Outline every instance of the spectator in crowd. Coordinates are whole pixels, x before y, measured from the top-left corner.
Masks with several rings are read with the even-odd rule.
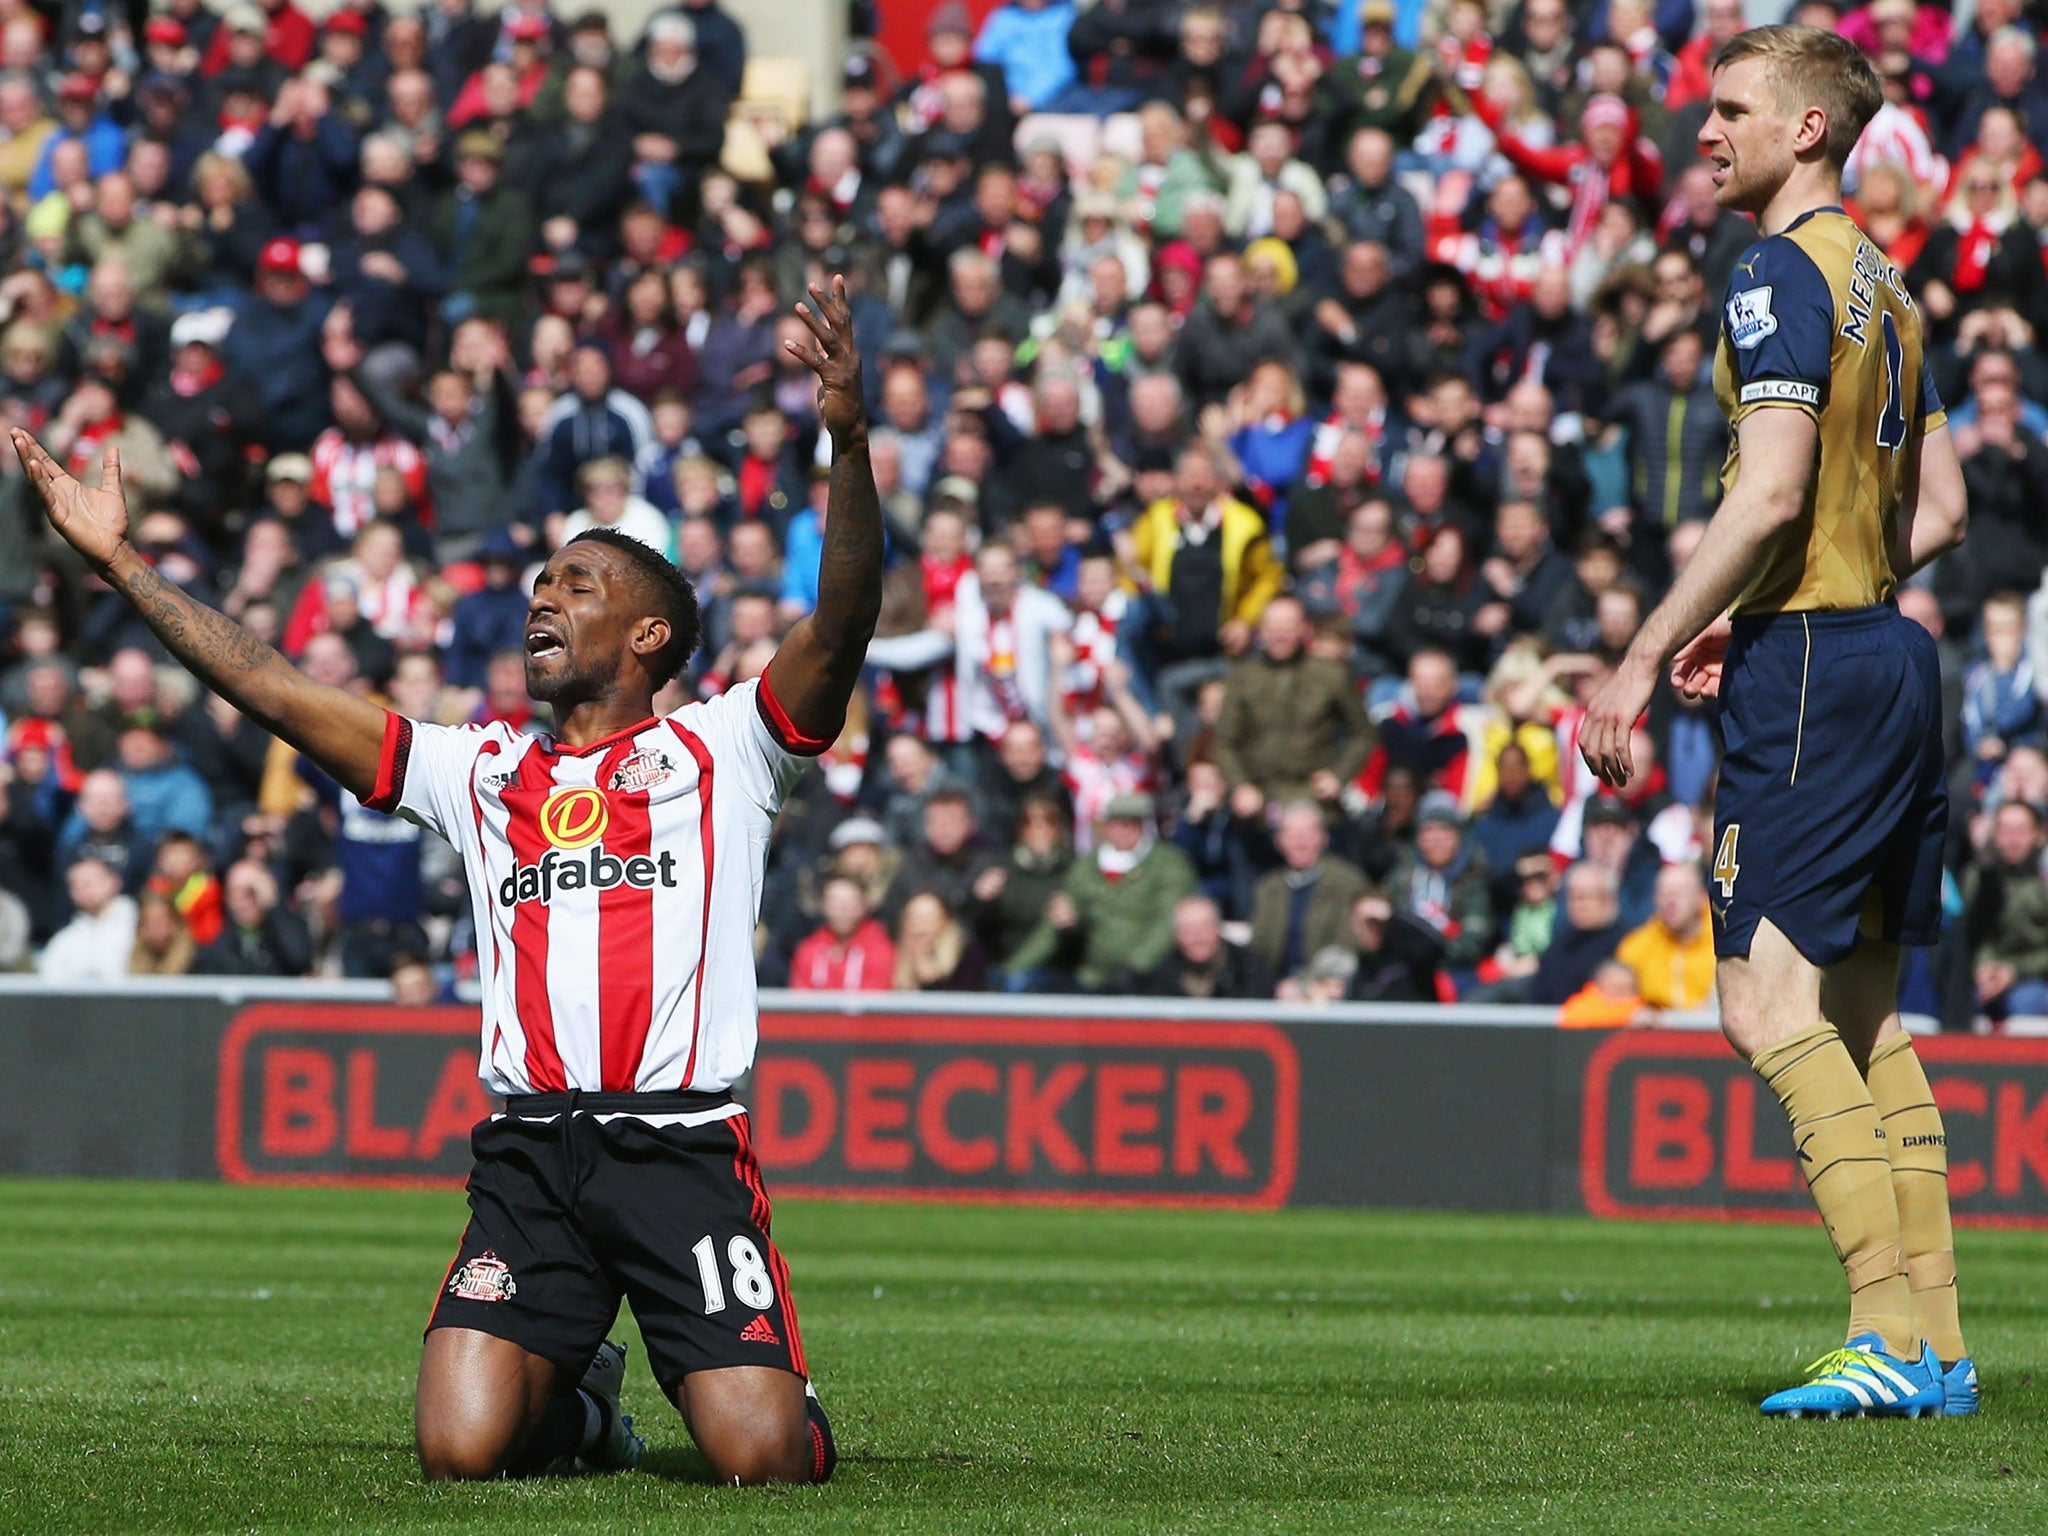
[[[837,824],[826,837],[826,851],[798,882],[797,903],[803,913],[814,920],[822,914],[823,881],[837,875],[855,880],[870,911],[881,909],[901,862],[901,851],[891,845],[881,824],[870,817],[856,814]]]
[[[484,584],[458,601],[452,615],[452,634],[447,647],[447,682],[463,689],[482,686],[489,657],[508,650],[522,650],[529,597],[520,584],[523,556],[515,538],[502,528],[486,533],[478,552]]]
[[[2048,884],[2042,876],[2043,820],[2038,806],[2015,798],[2000,805],[1993,818],[1990,837],[1978,863],[1965,872],[1963,889],[1978,1005],[1994,1019],[2048,1015]]]
[[[127,962],[127,975],[183,975],[192,969],[197,950],[191,934],[169,895],[149,890],[137,902],[133,944]]]
[[[123,873],[88,850],[75,857],[66,870],[66,888],[73,914],[69,922],[47,942],[37,968],[45,978],[74,985],[115,982],[125,977],[136,938],[138,918],[136,902],[123,890]]]
[[[209,856],[199,838],[187,832],[173,831],[165,834],[157,844],[153,871],[143,890],[143,896],[163,895],[198,946],[209,943],[219,936],[223,922],[222,890],[211,869]]]
[[[1706,350],[1696,330],[1679,327],[1660,345],[1657,376],[1621,390],[1607,407],[1608,415],[1627,433],[1631,486],[1630,516],[1618,520],[1632,548],[1655,547],[1662,536],[1638,526],[1647,519],[1667,531],[1678,523],[1709,517],[1720,496],[1720,470],[1728,449],[1727,421],[1704,374]]]
[[[1261,816],[1267,804],[1308,796],[1333,809],[1344,785],[1357,775],[1373,747],[1373,735],[1356,688],[1342,665],[1309,651],[1310,626],[1302,603],[1289,595],[1268,602],[1257,623],[1258,648],[1235,663],[1228,681],[1216,734],[1217,759],[1231,794],[1232,813],[1247,820]]]
[[[942,788],[925,799],[922,808],[922,836],[905,849],[894,880],[877,914],[886,923],[900,923],[904,911],[915,894],[936,893],[948,912],[962,912],[982,876],[998,865],[996,851],[982,835],[971,799],[961,788]]]
[[[223,344],[225,365],[253,384],[262,403],[263,443],[274,453],[299,453],[309,448],[327,424],[327,359],[321,337],[330,305],[324,296],[316,296],[305,274],[302,248],[296,240],[278,235],[264,242],[256,258],[253,290],[238,300],[234,322]]]
[[[1179,999],[1247,1000],[1272,998],[1275,983],[1247,948],[1223,938],[1221,912],[1211,898],[1197,894],[1182,898],[1173,911],[1173,947],[1161,962],[1139,980],[1139,989],[1149,996]]]
[[[633,474],[629,461],[622,456],[609,455],[582,463],[574,475],[578,505],[556,520],[549,537],[557,546],[592,528],[609,528],[625,534],[673,559],[674,528],[667,518],[632,490]]]
[[[1986,658],[1971,667],[1965,679],[1962,717],[1964,746],[1975,766],[1976,783],[1981,790],[1992,782],[2011,745],[2039,732],[2041,706],[2026,645],[2026,610],[2018,593],[2000,592],[1986,599],[1980,611],[1980,634]]]
[[[1653,915],[1622,939],[1615,956],[1631,972],[1637,994],[1648,1006],[1662,1010],[1690,1010],[1705,1007],[1713,997],[1716,960],[1704,881],[1697,863],[1677,863],[1664,866],[1657,874]]]
[[[1184,769],[1185,793],[1174,830],[1174,839],[1196,869],[1199,890],[1212,898],[1230,921],[1246,921],[1251,910],[1252,888],[1266,861],[1270,839],[1263,815],[1251,823],[1237,817],[1231,809],[1226,781],[1219,767],[1208,757],[1197,757]]]
[[[1475,848],[1495,872],[1509,870],[1525,854],[1547,849],[1556,827],[1559,815],[1547,792],[1532,773],[1529,750],[1518,741],[1509,741],[1501,747],[1494,761],[1494,787],[1483,812],[1471,823],[1470,834]]]
[[[895,967],[891,983],[895,990],[972,992],[982,990],[986,977],[986,958],[978,942],[972,938],[943,897],[929,890],[913,896],[904,904],[898,926]]]
[[[67,870],[79,859],[87,856],[116,873],[129,891],[139,890],[148,873],[150,842],[136,826],[124,776],[117,769],[98,769],[84,775],[72,809],[55,843],[56,863]]]
[[[1121,661],[1109,662],[1100,703],[1078,723],[1070,719],[1064,705],[1055,713],[1055,728],[1065,760],[1064,779],[1070,791],[1076,820],[1076,848],[1083,855],[1094,849],[1093,827],[1104,806],[1121,793],[1152,793],[1158,784],[1158,740],[1152,722],[1138,703],[1128,684],[1128,670]]]
[[[1049,761],[1045,734],[1034,721],[1027,719],[1012,722],[996,744],[994,767],[984,774],[980,792],[989,831],[999,838],[1011,835],[1018,828],[1024,804],[1031,799],[1050,799],[1071,822],[1071,795],[1062,774]]]
[[[1067,0],[1009,0],[989,13],[974,44],[975,59],[998,66],[1009,87],[1011,110],[1020,117],[1034,111],[1061,110],[1060,99],[1075,81],[1075,68],[1067,41],[1076,18],[1076,7]]]
[[[797,947],[790,966],[789,983],[793,989],[817,991],[887,991],[894,983],[897,959],[895,946],[883,924],[872,916],[860,884],[849,877],[835,876],[827,880],[822,891],[823,924]]]
[[[179,757],[171,722],[151,712],[139,712],[122,723],[117,742],[119,768],[137,840],[152,847],[164,833],[175,830],[197,836],[207,832],[213,813],[212,793],[190,766]]]
[[[959,743],[998,741],[1013,722],[1026,719],[1048,730],[1055,680],[1051,639],[1071,626],[1071,614],[1052,594],[1024,582],[1016,552],[1009,544],[991,540],[975,555],[974,571],[957,582],[950,627],[871,643],[869,662],[900,669],[939,665],[926,715],[926,730],[932,740]]]
[[[1203,679],[1217,675],[1250,644],[1255,622],[1282,583],[1283,572],[1273,556],[1263,517],[1228,493],[1217,449],[1198,441],[1181,452],[1175,466],[1173,494],[1147,506],[1131,534],[1128,557],[1149,589],[1146,600],[1135,606],[1120,635],[1128,635],[1127,647],[1142,681],[1185,707],[1185,695]]]
[[[474,315],[512,325],[520,320],[520,292],[534,235],[532,208],[524,193],[502,181],[504,148],[493,133],[473,129],[462,134],[454,146],[455,186],[443,196],[432,216],[431,233],[450,285],[445,317],[457,323]]]
[[[201,950],[192,968],[195,973],[208,975],[286,977],[307,975],[313,960],[313,943],[303,917],[281,905],[277,880],[265,863],[246,857],[229,867],[222,879],[226,920],[221,936]]]
[[[1432,648],[1417,652],[1407,666],[1407,697],[1394,703],[1377,723],[1378,741],[1364,767],[1359,785],[1368,796],[1378,796],[1391,769],[1408,768],[1422,785],[1461,797],[1469,764],[1469,742],[1463,726],[1457,667],[1448,652]]]
[[[1619,918],[1626,928],[1647,920],[1653,908],[1655,886],[1662,855],[1634,811],[1622,800],[1599,795],[1581,805],[1579,852],[1586,861],[1605,869],[1615,878]],[[1559,830],[1553,837],[1553,850],[1568,837],[1568,825],[1561,817]]]
[[[1105,809],[1095,854],[1072,864],[1061,887],[1047,903],[1041,921],[1005,967],[1009,990],[1125,991],[1164,957],[1173,940],[1173,915],[1180,898],[1193,893],[1193,872],[1178,848],[1155,837],[1156,802],[1146,793],[1117,796]]]
[[[967,913],[994,966],[1007,968],[1038,927],[1053,896],[1062,889],[1073,860],[1068,813],[1063,795],[1031,794],[1021,800],[1011,840],[1004,858],[975,878]]]
[[[1394,278],[1405,279],[1413,274],[1425,256],[1425,229],[1422,213],[1412,193],[1394,178],[1396,141],[1383,127],[1360,127],[1350,136],[1345,159],[1346,176],[1340,181],[1329,210],[1353,240],[1377,245],[1384,253]]]
[[[1279,808],[1274,842],[1283,866],[1262,877],[1253,889],[1250,950],[1275,976],[1293,975],[1325,947],[1343,941],[1352,904],[1366,890],[1366,878],[1356,867],[1328,852],[1329,839],[1324,809],[1314,801],[1296,801]]]
[[[1439,938],[1441,965],[1450,970],[1471,971],[1493,948],[1495,928],[1489,871],[1483,858],[1468,846],[1463,819],[1453,796],[1440,790],[1425,796],[1417,812],[1415,846],[1397,858],[1388,891],[1403,914],[1430,927]]]
[[[1559,1010],[1558,1025],[1564,1028],[1618,1028],[1655,1021],[1655,1012],[1641,992],[1636,975],[1627,963],[1617,958],[1601,961],[1584,987],[1563,1002]]]
[[[1501,1000],[1531,1002],[1553,1006],[1561,1005],[1588,982],[1599,965],[1612,957],[1626,931],[1621,924],[1618,886],[1612,871],[1598,864],[1582,861],[1566,870],[1560,919],[1554,926],[1551,941],[1525,985],[1505,991]]]
[[[1354,1002],[1427,1003],[1441,999],[1440,968],[1443,958],[1442,941],[1433,928],[1398,910],[1386,892],[1370,887],[1353,901],[1349,913],[1349,943],[1356,960],[1343,996]]]
[[[1176,351],[1180,381],[1195,407],[1224,402],[1230,391],[1247,379],[1256,363],[1273,358],[1292,368],[1296,366],[1300,350],[1279,308],[1260,299],[1248,285],[1241,257],[1225,250],[1209,258],[1205,267],[1200,300],[1186,319]]]
[[[614,385],[610,355],[602,343],[593,339],[578,343],[570,358],[570,389],[542,419],[539,455],[544,468],[540,492],[544,502],[543,511],[568,511],[576,505],[577,475],[586,465],[605,459],[619,459],[629,468],[639,462],[653,440],[652,419],[645,405]]]

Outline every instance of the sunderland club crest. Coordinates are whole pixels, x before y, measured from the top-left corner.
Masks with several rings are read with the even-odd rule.
[[[655,750],[641,749],[625,759],[614,772],[609,782],[609,789],[618,792],[631,792],[645,790],[666,780],[676,770],[673,762],[665,753]]]
[[[508,1265],[492,1251],[487,1250],[460,1267],[450,1276],[447,1286],[448,1293],[460,1298],[480,1302],[499,1302],[515,1296],[517,1288]]]

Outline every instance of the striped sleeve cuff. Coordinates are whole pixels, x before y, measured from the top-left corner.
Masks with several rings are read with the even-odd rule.
[[[387,712],[384,735],[373,794],[362,802],[367,808],[389,814],[395,812],[402,796],[413,736],[413,722],[393,712]]]
[[[785,752],[798,756],[818,756],[831,745],[830,741],[809,736],[799,729],[773,691],[768,674],[764,672],[757,686],[756,697],[758,710],[773,739]]]

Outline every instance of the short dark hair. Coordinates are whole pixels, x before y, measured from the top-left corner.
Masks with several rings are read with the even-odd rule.
[[[657,688],[678,676],[698,647],[702,626],[701,610],[695,589],[679,568],[654,548],[616,529],[596,527],[576,535],[568,543],[595,542],[625,555],[647,581],[657,614],[668,621],[672,635],[669,645],[652,660],[651,667]]]

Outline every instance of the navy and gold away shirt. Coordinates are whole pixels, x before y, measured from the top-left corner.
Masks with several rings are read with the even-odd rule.
[[[1721,476],[1724,492],[1735,483],[1739,461],[1738,427],[1753,410],[1770,407],[1803,409],[1818,421],[1817,459],[1800,518],[1776,536],[1759,570],[1731,610],[1738,615],[1863,608],[1887,601],[1897,583],[1890,558],[1910,446],[1946,418],[1926,367],[1919,314],[1896,268],[1839,207],[1814,210],[1746,250],[1731,274],[1715,368],[1715,392],[1729,418],[1732,444]]]

